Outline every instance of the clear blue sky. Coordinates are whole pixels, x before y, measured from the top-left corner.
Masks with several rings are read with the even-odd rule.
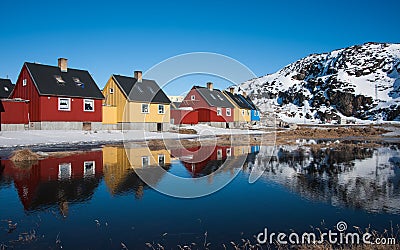
[[[55,0],[50,1],[0,1],[0,29],[0,77],[4,78],[8,75],[14,83],[24,61],[56,65],[58,56],[68,58],[70,67],[88,69],[101,88],[112,73],[127,75],[132,75],[134,69],[147,70],[161,61],[179,54],[193,52],[212,52],[226,55],[243,63],[259,76],[274,72],[286,65],[311,53],[325,52],[370,41],[383,42],[400,42],[399,19],[400,1],[391,0],[367,1],[315,1],[225,1],[145,1],[68,1]],[[171,89],[169,94],[183,93],[182,89],[175,91]]]

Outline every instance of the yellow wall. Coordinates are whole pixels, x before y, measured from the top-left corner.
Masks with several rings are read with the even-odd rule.
[[[158,165],[158,155],[164,155],[164,164],[170,164],[171,158],[170,151],[166,149],[151,150],[147,147],[135,148],[103,147],[103,165],[117,165],[123,169],[136,168],[142,168],[142,157],[149,157],[150,166],[154,166]]]
[[[117,124],[117,107],[107,106],[103,106],[102,109],[103,114],[102,123],[105,124]]]
[[[114,193],[114,191],[120,183],[124,181],[125,178],[128,173],[129,169],[136,168],[142,168],[142,157],[146,157],[149,156],[150,164],[152,166],[158,165],[158,155],[164,155],[164,160],[165,164],[170,164],[171,160],[170,151],[164,149],[151,151],[148,147],[137,148],[133,148],[129,149],[113,147],[103,147],[103,170],[105,182],[111,193]]]
[[[237,156],[246,155],[250,153],[251,151],[251,147],[249,146],[235,146],[233,149],[233,153],[235,157]]]
[[[233,104],[235,108],[234,109],[234,121],[237,122],[250,122],[251,120],[251,110],[246,109],[242,109],[237,105],[235,101],[230,98],[229,95],[225,94],[226,98]],[[243,116],[242,110],[245,110],[244,114]]]
[[[169,123],[170,121],[170,105],[166,105],[162,104],[160,105],[164,105],[164,114],[158,114],[158,105],[160,104],[152,103],[149,104],[149,108],[150,112],[146,114],[141,112],[142,110],[142,103],[134,102],[130,102],[124,107],[124,111],[122,117],[124,122],[146,122]]]
[[[239,117],[239,121],[250,122],[251,120],[251,110],[245,109],[241,109],[239,110],[240,114]],[[242,110],[243,112],[244,110],[244,116],[243,114]]]
[[[102,92],[105,97],[105,101],[104,102],[106,106],[112,106],[117,107],[117,122],[152,122],[163,123],[161,122],[170,123],[170,104],[164,104],[164,114],[158,114],[158,103],[151,103],[149,106],[150,113],[146,114],[141,113],[141,107],[142,103],[136,102],[128,102],[126,97],[122,91],[115,82],[112,76],[108,81],[105,87]],[[114,92],[113,94],[110,94],[110,88],[113,88]]]

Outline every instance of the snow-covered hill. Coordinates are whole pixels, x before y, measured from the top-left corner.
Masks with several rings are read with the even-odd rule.
[[[262,111],[275,111],[282,120],[297,122],[305,120],[312,121],[323,121],[336,120],[340,117],[352,117],[371,120],[400,120],[400,44],[376,43],[367,43],[362,45],[358,45],[321,54],[312,54],[285,67],[278,72],[250,80],[240,85],[236,90],[240,91],[245,90]]]

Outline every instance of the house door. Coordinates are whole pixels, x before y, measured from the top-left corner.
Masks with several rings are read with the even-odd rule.
[[[83,122],[83,130],[86,131],[91,131],[91,123],[89,122]]]
[[[162,124],[163,123],[157,123],[157,132],[162,132],[162,126],[163,128]]]

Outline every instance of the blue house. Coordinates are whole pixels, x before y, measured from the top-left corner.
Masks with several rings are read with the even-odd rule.
[[[252,107],[251,114],[251,121],[257,122],[260,121],[260,112],[258,108],[256,106],[251,100],[249,97],[244,94],[245,95],[238,95],[242,98]]]

